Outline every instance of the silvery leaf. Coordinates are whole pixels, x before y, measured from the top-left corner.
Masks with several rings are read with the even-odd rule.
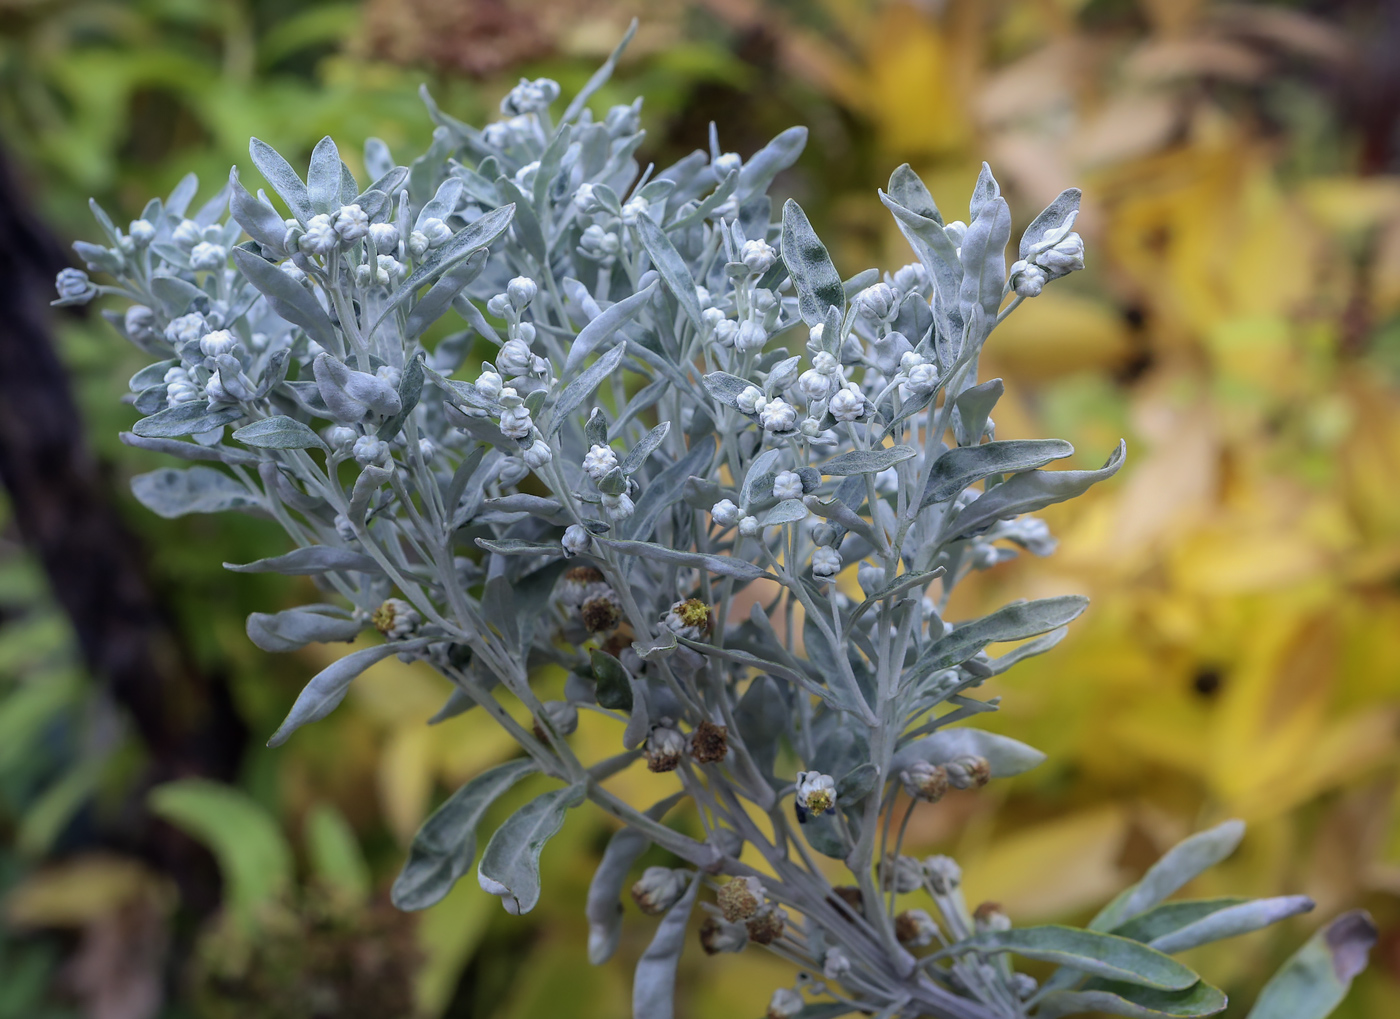
[[[701,311],[698,300],[695,281],[685,261],[679,254],[662,228],[647,216],[638,217],[636,228],[643,245],[662,279],[696,329],[702,328]]]
[[[325,614],[304,609],[292,609],[272,614],[251,612],[246,623],[246,631],[250,640],[262,650],[275,653],[283,653],[297,650],[309,643],[353,641],[365,624],[360,620]]]
[[[1361,909],[1343,914],[1319,931],[1281,967],[1260,993],[1247,1019],[1322,1019],[1331,1014],[1346,996],[1353,979],[1366,967],[1370,951],[1377,941],[1378,932],[1369,914]]]
[[[697,874],[691,880],[689,888],[671,908],[658,926],[650,944],[639,960],[634,976],[633,999],[633,1019],[671,1019],[674,1014],[675,981],[688,923],[702,882]]]
[[[822,323],[830,307],[844,314],[846,307],[845,289],[826,249],[813,229],[805,213],[794,200],[790,199],[783,206],[781,256],[788,269],[798,293],[800,314],[809,327]]]
[[[788,705],[778,685],[769,675],[759,675],[752,680],[733,711],[738,732],[754,761],[765,775],[772,775],[781,737],[785,734],[788,724]]]
[[[1174,954],[1213,942],[1246,934],[1299,914],[1311,911],[1315,904],[1308,896],[1293,895],[1256,900],[1227,907],[1176,930],[1162,935],[1149,942],[1150,947],[1168,954]]]
[[[415,220],[413,229],[421,230],[425,222],[430,219],[446,220],[452,215],[461,199],[464,186],[463,179],[456,177],[448,177],[438,187],[434,197],[424,204]]]
[[[897,464],[910,459],[917,455],[917,450],[910,446],[898,445],[876,450],[851,450],[832,459],[820,467],[822,474],[829,476],[843,476],[879,473]]]
[[[1031,222],[1023,233],[1019,246],[1019,258],[1028,259],[1050,235],[1060,233],[1072,224],[1079,211],[1081,192],[1079,188],[1070,188],[1065,190]]]
[[[936,765],[944,764],[959,757],[972,756],[985,758],[991,767],[992,776],[998,778],[1010,777],[1021,774],[1041,764],[1047,758],[1044,753],[1014,739],[980,729],[959,727],[941,730],[907,745],[896,753],[891,764],[891,773],[895,775],[920,760]]]
[[[801,499],[787,499],[781,501],[764,515],[762,525],[764,527],[796,522],[806,519],[808,515],[808,511]]]
[[[289,417],[279,415],[257,421],[236,430],[233,434],[234,439],[247,445],[259,448],[286,449],[318,448],[328,450],[326,443],[308,425]]]
[[[390,296],[381,311],[381,318],[423,287],[437,279],[449,268],[455,265],[460,257],[477,248],[489,246],[505,232],[515,213],[515,206],[507,205],[486,213],[459,232],[429,256]]]
[[[991,643],[1025,639],[1058,628],[1078,617],[1088,605],[1088,598],[1070,595],[1036,600],[1013,602],[984,617],[958,626],[928,647],[920,656],[912,670],[911,678],[921,678],[930,674],[965,662]]]
[[[807,128],[799,126],[786,129],[742,164],[736,193],[741,201],[765,192],[777,174],[794,164],[805,147],[808,135]]]
[[[776,473],[775,468],[784,451],[780,448],[772,448],[756,456],[748,467],[740,493],[740,505],[746,507],[762,499],[770,497]]]
[[[141,504],[163,518],[172,519],[191,513],[212,513],[232,509],[261,508],[261,500],[239,481],[213,468],[196,466],[185,469],[165,468],[135,476],[131,481],[132,492]]]
[[[1166,902],[1142,913],[1112,930],[1115,934],[1145,943],[1150,943],[1196,922],[1218,911],[1251,901],[1241,897],[1222,897],[1213,899],[1185,900]]]
[[[955,398],[953,424],[956,440],[959,446],[972,446],[980,442],[985,430],[989,414],[1004,392],[1004,383],[998,378],[966,389]]]
[[[333,213],[341,206],[341,162],[336,145],[329,136],[325,136],[314,147],[310,160],[307,178],[307,198],[313,210],[318,213]]]
[[[295,171],[275,149],[254,137],[250,142],[250,154],[252,161],[267,182],[287,204],[293,216],[304,225],[314,214],[306,186]]]
[[[351,682],[366,669],[387,657],[409,648],[420,646],[422,642],[390,642],[385,644],[366,648],[348,654],[324,669],[309,682],[298,697],[286,719],[269,740],[267,745],[274,748],[283,744],[298,727],[327,717],[345,697]]]
[[[1004,294],[1006,275],[1004,250],[1010,238],[1011,216],[1005,199],[998,196],[987,200],[969,226],[960,248],[963,273],[959,295],[960,307],[965,321],[970,320],[973,306],[979,306],[987,323],[994,322]]]
[[[558,555],[563,554],[559,542],[539,542],[509,538],[493,540],[479,537],[475,539],[478,546],[489,551],[504,555],[532,555],[549,554]]]
[[[330,352],[343,351],[341,339],[329,317],[311,292],[272,263],[241,248],[234,248],[233,258],[238,270],[264,295],[275,314],[305,330],[308,336]]]
[[[417,339],[444,314],[465,287],[480,275],[487,261],[488,251],[482,247],[469,253],[443,272],[441,276],[414,305],[407,318],[404,328],[404,339]]]
[[[224,563],[224,567],[232,572],[249,573],[276,573],[286,575],[311,575],[336,571],[372,573],[380,573],[380,566],[371,558],[361,553],[332,546],[314,545],[296,549],[279,556],[262,559],[248,564]]]
[[[1037,1019],[1055,1019],[1095,1012],[1127,1017],[1131,1019],[1199,1019],[1222,1012],[1227,1004],[1226,996],[1216,988],[1202,981],[1182,991],[1164,991],[1113,981],[1093,980],[1081,991],[1054,990],[1043,997],[1035,1014]]]
[[[540,893],[539,859],[544,846],[562,826],[568,810],[582,802],[586,792],[584,784],[580,783],[545,793],[518,810],[492,835],[478,866],[478,879],[483,889],[500,897],[507,912],[517,915],[529,912],[537,904]]]
[[[688,477],[698,473],[706,473],[715,449],[713,438],[706,437],[694,443],[686,455],[650,479],[636,503],[633,516],[623,523],[628,528],[626,533],[634,537],[649,536],[663,513],[681,499]]]
[[[1243,837],[1246,828],[1241,820],[1228,820],[1208,830],[1194,834],[1172,848],[1153,865],[1139,882],[1124,891],[1095,916],[1089,926],[1093,930],[1109,931],[1158,904],[1203,872],[1231,855]]]
[[[950,500],[969,485],[995,474],[1015,473],[1041,467],[1055,460],[1073,455],[1073,446],[1065,441],[1056,439],[995,441],[979,445],[961,446],[945,451],[933,464],[920,508]]]
[[[1165,991],[1183,991],[1197,984],[1200,978],[1183,964],[1136,941],[1094,931],[1055,925],[981,932],[937,954],[973,951],[992,953],[1009,952],[1035,960],[1054,963],[1097,977]]]
[[[590,397],[600,384],[617,369],[626,353],[626,347],[618,343],[570,382],[556,400],[552,413],[547,435],[551,436],[557,433],[574,410]]]
[[[527,775],[538,771],[538,764],[526,758],[511,761],[488,770],[470,780],[445,801],[420,827],[413,840],[406,860],[392,887],[391,898],[396,908],[413,911],[425,909],[442,900],[459,878],[467,872],[475,856],[476,829],[486,811],[499,797]]]
[[[407,420],[419,403],[425,379],[424,353],[414,354],[402,371],[397,392],[399,407],[398,411],[381,425],[376,434],[380,440],[393,441],[402,430]]]
[[[241,184],[236,166],[230,169],[230,210],[233,218],[253,240],[257,242],[264,252],[277,256],[285,256],[284,242],[286,229],[283,219],[273,208],[253,197]]]
[[[566,357],[564,372],[566,377],[573,375],[598,345],[606,340],[650,303],[660,281],[655,281],[650,285],[603,310],[586,324],[569,347]]]
[[[601,965],[613,956],[620,940],[623,911],[620,895],[631,868],[651,844],[650,840],[636,828],[623,827],[611,837],[590,883],[587,899],[586,916],[589,924],[588,957],[592,965]]]
[[[911,212],[932,222],[941,227],[943,223],[942,217],[928,189],[909,164],[905,162],[892,173],[888,187],[889,197]]]
[[[1095,470],[1067,471],[1030,471],[1016,475],[982,495],[964,508],[951,522],[946,533],[947,540],[979,532],[999,520],[1038,510],[1080,495],[1094,484],[1112,476],[1121,468],[1126,456],[1126,444],[1122,441],[1102,468]]]
[[[172,438],[191,434],[200,435],[243,418],[244,411],[239,406],[222,406],[211,410],[205,403],[199,401],[175,405],[135,422],[131,430],[135,435],[145,438]]]
[[[703,221],[735,192],[739,183],[740,171],[732,169],[714,191],[689,212],[666,225],[667,232],[676,232]]]
[[[716,371],[704,375],[701,380],[706,390],[717,402],[732,408],[737,408],[737,399],[740,393],[755,385],[744,379],[722,371]]]
[[[750,580],[771,576],[761,568],[741,559],[711,554],[676,550],[655,543],[632,540],[619,540],[597,537],[596,541],[609,548],[620,553],[680,566],[701,569],[717,575],[732,577],[742,580]]]
[[[570,102],[560,120],[560,124],[571,123],[581,114],[592,95],[605,85],[610,78],[622,53],[635,35],[638,25],[637,19],[633,17],[623,37],[600,68],[595,72]]]
[[[138,448],[175,456],[188,460],[210,461],[245,464],[256,464],[259,458],[243,450],[223,445],[207,446],[165,438],[149,438],[138,436],[130,432],[121,432],[119,437],[123,444]]]
[[[630,475],[639,469],[659,446],[669,432],[671,422],[667,420],[662,422],[652,429],[630,450],[620,466],[624,475]]]

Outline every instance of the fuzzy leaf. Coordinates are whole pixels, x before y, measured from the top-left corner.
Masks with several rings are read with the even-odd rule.
[[[672,1019],[674,1012],[675,981],[688,923],[702,882],[696,874],[691,880],[689,888],[671,908],[658,926],[651,942],[639,960],[634,976],[633,999],[633,1019]]]
[[[766,191],[776,175],[794,164],[805,147],[808,135],[807,128],[799,126],[784,130],[761,149],[746,160],[740,170],[737,194],[741,201]]]
[[[822,474],[829,476],[845,476],[878,473],[916,456],[917,452],[913,447],[901,445],[873,450],[852,450],[836,457],[820,467]]]
[[[1058,439],[995,441],[979,445],[960,446],[946,451],[934,462],[920,508],[950,500],[969,485],[995,474],[1015,473],[1041,467],[1053,460],[1073,455],[1074,449],[1070,443]]]
[[[318,448],[325,450],[330,449],[321,438],[306,424],[286,416],[276,415],[240,428],[233,433],[233,438],[249,446],[260,448],[289,449]]]
[[[659,446],[669,432],[671,422],[667,420],[662,422],[652,429],[630,450],[620,466],[623,475],[630,475],[639,469]]]
[[[212,513],[232,509],[260,508],[262,502],[240,482],[218,470],[208,467],[196,466],[185,469],[165,468],[133,477],[131,481],[132,493],[144,506],[164,518],[173,519],[191,513]]]
[[[891,773],[896,774],[920,759],[938,766],[962,756],[984,757],[990,765],[993,778],[1009,777],[1023,773],[1043,763],[1046,758],[1044,753],[1009,737],[979,729],[960,727],[942,730],[908,744],[896,753],[891,764]]]
[[[1052,1019],[1091,1012],[1097,1012],[1137,1019],[1197,1019],[1222,1012],[1227,1004],[1226,996],[1216,988],[1202,981],[1185,990],[1165,991],[1109,981],[1094,980],[1081,991],[1052,991],[1043,998],[1035,1014],[1037,1019]]]
[[[518,810],[492,835],[478,866],[478,879],[483,889],[500,897],[507,912],[517,915],[529,912],[537,904],[540,893],[539,859],[544,846],[561,828],[568,810],[582,802],[585,796],[585,786],[581,783],[544,793]]]
[[[548,431],[549,436],[556,434],[567,420],[570,414],[592,395],[602,381],[616,371],[626,352],[626,345],[618,344],[609,350],[568,384],[555,402]]]
[[[283,555],[263,559],[247,564],[224,563],[224,567],[230,571],[244,573],[276,573],[286,575],[311,575],[335,571],[347,571],[371,573],[380,573],[380,566],[369,556],[347,549],[331,546],[314,545],[296,549]]]
[[[812,227],[805,213],[794,200],[789,199],[783,207],[781,253],[798,293],[800,315],[809,327],[822,323],[829,308],[835,308],[844,315],[846,307],[846,297],[842,282],[825,247]]]
[[[714,574],[744,580],[751,580],[771,576],[761,568],[744,560],[731,557],[704,553],[675,550],[656,543],[631,540],[619,540],[596,537],[599,543],[620,553],[685,567],[703,569]]]
[[[138,421],[132,426],[133,434],[145,438],[172,438],[185,435],[205,433],[238,420],[243,416],[242,408],[235,406],[226,406],[211,410],[205,403],[196,401],[173,406]]]
[[[1224,908],[1172,932],[1160,936],[1149,942],[1150,946],[1164,953],[1173,954],[1213,942],[1246,934],[1313,909],[1315,904],[1308,896],[1295,895],[1256,900]]]
[[[250,141],[250,154],[252,161],[267,182],[287,204],[293,216],[304,225],[314,214],[306,186],[292,167],[274,148],[253,137]]]
[[[528,774],[539,771],[536,763],[526,758],[511,761],[493,768],[473,778],[455,792],[426,820],[415,835],[406,860],[392,887],[391,898],[396,908],[412,911],[424,909],[441,901],[470,867],[475,856],[477,826],[488,808],[503,794]]]
[[[651,301],[659,282],[654,282],[643,289],[609,306],[587,323],[580,331],[570,346],[566,356],[564,373],[565,377],[570,377],[578,371],[589,354],[631,319]]]
[[[637,221],[636,228],[643,245],[662,279],[673,294],[682,310],[697,329],[702,327],[701,313],[694,278],[684,259],[678,253],[663,229],[647,216],[640,216]]]
[[[1045,507],[1080,495],[1094,484],[1112,476],[1122,467],[1126,454],[1126,444],[1121,442],[1102,468],[1095,470],[1069,471],[1029,471],[1016,475],[982,495],[964,508],[953,520],[947,530],[947,539],[952,539],[980,531],[1000,520],[1039,510]]]
[[[329,317],[311,292],[272,263],[242,248],[234,248],[232,255],[237,268],[267,300],[273,311],[287,321],[304,329],[309,337],[330,351],[339,351],[343,349],[340,337]]]
[[[251,612],[246,623],[246,631],[250,640],[262,650],[275,653],[295,651],[309,643],[346,642],[354,640],[365,626],[360,620],[298,608],[270,614]]]
[[[321,671],[305,686],[282,724],[268,741],[267,745],[274,748],[283,744],[298,727],[327,717],[344,698],[353,680],[372,665],[411,646],[403,642],[392,642],[359,650],[346,655]]]
[[[651,844],[650,839],[636,828],[624,827],[612,835],[590,883],[587,899],[586,916],[589,924],[588,957],[592,965],[601,965],[613,956],[620,940],[623,912],[620,896],[631,868]]]
[[[935,642],[921,654],[912,672],[911,679],[921,679],[933,672],[960,664],[977,654],[990,643],[1022,639],[1050,631],[1066,624],[1079,616],[1087,606],[1088,600],[1081,596],[1069,595],[1036,600],[1013,602],[983,618],[962,624]]]
[[[1109,934],[1056,925],[979,933],[952,947],[954,951],[975,950],[983,952],[1012,952],[1023,957],[1057,964],[1103,978],[1161,990],[1180,991],[1192,988],[1200,979],[1188,967],[1136,941]]]
[[[1172,848],[1153,865],[1139,882],[1124,891],[1105,907],[1089,924],[1090,929],[1101,931],[1113,930],[1126,921],[1156,906],[1190,881],[1232,854],[1244,835],[1245,825],[1241,820],[1228,820],[1208,830],[1194,834]]]

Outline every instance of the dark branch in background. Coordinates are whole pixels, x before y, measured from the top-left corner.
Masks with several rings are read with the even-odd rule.
[[[56,598],[72,621],[86,665],[133,722],[150,758],[149,783],[194,775],[227,780],[236,774],[247,731],[234,709],[225,677],[201,673],[152,587],[138,540],[124,525],[84,437],[81,418],[50,335],[50,307],[55,273],[70,263],[57,242],[31,214],[6,160],[0,153],[0,319],[0,478],[10,495],[14,517],[24,541],[41,562]],[[178,882],[187,909],[206,914],[218,903],[218,876],[204,850],[140,810],[138,830],[123,835]]]

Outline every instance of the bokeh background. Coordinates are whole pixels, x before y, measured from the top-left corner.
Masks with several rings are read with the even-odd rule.
[[[719,120],[724,147],[746,154],[793,122],[811,126],[809,149],[774,190],[802,201],[845,274],[911,257],[873,193],[898,163],[912,162],[950,218],[958,218],[982,158],[991,161],[1022,225],[1065,185],[1082,186],[1089,267],[1024,306],[992,339],[985,371],[1008,379],[998,437],[1066,436],[1093,466],[1125,435],[1130,465],[1110,484],[1048,514],[1062,545],[1052,559],[1001,565],[958,596],[968,615],[1009,597],[1085,591],[1095,604],[1059,650],[998,679],[1005,709],[985,723],[1047,750],[1049,764],[920,813],[909,844],[962,859],[972,900],[997,899],[1018,923],[1084,919],[1180,836],[1231,815],[1251,824],[1239,855],[1193,889],[1203,894],[1308,892],[1317,912],[1189,960],[1236,999],[1227,1016],[1243,1016],[1261,981],[1322,920],[1359,904],[1374,913],[1383,936],[1340,1017],[1400,1016],[1400,6],[1391,0],[1231,3],[1208,0],[236,0],[0,0],[0,145],[9,167],[0,238],[11,293],[65,264],[52,239],[95,238],[90,195],[123,223],[192,168],[214,189],[256,133],[298,162],[328,132],[348,151],[373,134],[401,153],[426,148],[431,126],[415,94],[421,81],[458,117],[484,119],[518,76],[548,75],[576,89],[637,15],[643,26],[600,104],[645,95],[646,156],[662,163],[705,143],[708,121]],[[628,1016],[630,968],[652,926],[632,911],[618,960],[598,970],[585,962],[584,891],[608,826],[582,811],[544,853],[546,899],[526,918],[509,917],[469,879],[425,915],[395,914],[385,894],[416,826],[448,791],[513,748],[476,716],[426,728],[445,691],[439,680],[392,660],[365,675],[339,711],[276,752],[263,747],[318,655],[266,656],[244,638],[243,616],[303,601],[294,579],[225,573],[219,563],[263,556],[283,540],[270,522],[232,516],[160,521],[133,503],[125,479],[157,461],[116,441],[133,414],[118,401],[138,361],[97,316],[51,315],[52,338],[82,425],[69,431],[0,409],[0,447],[15,497],[0,509],[0,1019],[200,1017],[563,1019]],[[713,960],[689,951],[681,972],[683,1019],[758,1015],[788,969],[755,951]],[[19,524],[35,498],[12,450],[66,442],[80,491],[42,502],[49,527],[27,547]],[[61,385],[44,399],[63,410],[62,376],[44,377],[45,347],[8,321],[8,386]],[[53,547],[73,506],[113,554],[98,564]],[[104,653],[114,632],[137,648],[122,661]]]

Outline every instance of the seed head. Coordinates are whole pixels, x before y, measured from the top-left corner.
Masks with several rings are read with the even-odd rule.
[[[724,760],[727,755],[727,727],[705,719],[700,722],[691,735],[691,756],[697,763],[704,764],[716,763]]]
[[[750,876],[734,878],[720,888],[717,894],[717,901],[725,920],[734,923],[747,920],[756,915],[764,903],[765,895],[764,887],[758,878]]]

